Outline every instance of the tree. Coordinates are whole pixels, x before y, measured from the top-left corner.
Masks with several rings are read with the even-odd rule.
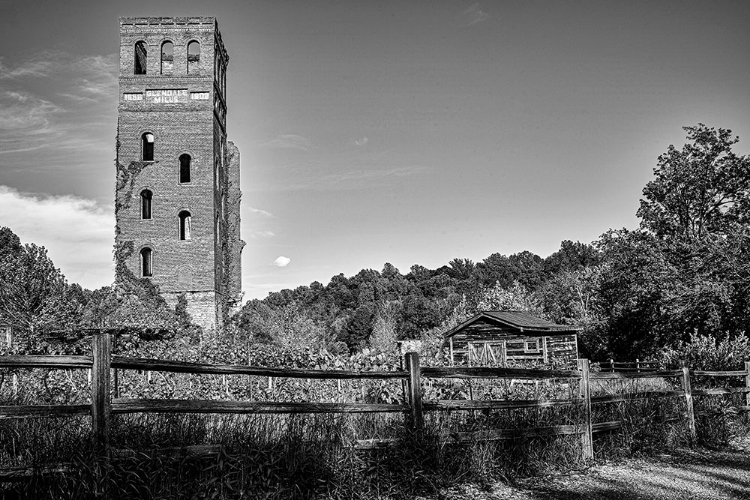
[[[529,291],[525,286],[517,281],[515,281],[510,288],[504,288],[497,282],[494,287],[485,289],[477,305],[477,311],[498,310],[517,310],[529,312],[538,315],[542,315],[542,309],[534,293]]]
[[[607,349],[610,355],[620,358],[627,358],[641,356],[655,352],[675,339],[665,338],[663,328],[669,324],[665,316],[663,307],[665,296],[673,287],[679,275],[666,259],[652,234],[641,231],[629,231],[624,229],[617,231],[611,230],[602,235],[597,245],[602,253],[605,266],[601,276],[599,301],[607,320]]]
[[[372,332],[370,339],[370,346],[380,351],[386,352],[395,350],[397,346],[396,342],[397,338],[396,328],[397,324],[397,319],[400,308],[400,304],[395,301],[384,303],[379,307],[374,320]]]
[[[481,285],[488,286],[492,286],[497,282],[503,287],[507,287],[511,286],[515,278],[513,267],[508,257],[499,253],[493,253],[481,262],[477,264],[475,273]]]
[[[513,267],[514,281],[517,281],[528,289],[534,292],[544,279],[543,266],[544,262],[541,257],[529,251],[523,251],[509,256],[509,262]]]
[[[582,328],[578,338],[580,351],[589,357],[597,359],[606,354],[607,342],[603,335],[604,331],[605,320],[600,303],[602,274],[606,271],[607,267],[603,265],[586,267],[575,270],[562,271],[554,275],[541,286],[537,294],[547,317],[555,323],[575,325]]]
[[[7,228],[0,228],[0,239],[3,243],[0,252],[0,316],[23,331],[32,332],[41,327],[58,327],[67,321],[72,321],[79,305],[75,299],[75,290],[70,290],[60,270],[56,268],[48,256],[45,248],[32,244],[21,245],[18,237]]]
[[[736,155],[731,148],[739,139],[732,136],[731,130],[709,128],[702,123],[695,126],[684,128],[691,143],[685,144],[681,151],[670,145],[667,152],[659,156],[657,167],[654,171],[656,178],[645,186],[637,215],[641,218],[641,227],[661,238],[676,237],[689,239],[702,238],[709,234],[725,235],[735,230],[738,225],[747,225],[750,221],[750,157]]]
[[[599,263],[600,258],[599,254],[593,245],[576,242],[575,243],[570,240],[565,240],[561,242],[560,250],[547,257],[544,261],[544,268],[546,273],[551,274],[555,274],[561,272],[579,271],[585,268],[594,266]]]

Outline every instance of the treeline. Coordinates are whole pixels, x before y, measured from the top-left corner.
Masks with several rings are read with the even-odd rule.
[[[563,241],[560,250],[545,259],[528,251],[507,256],[496,253],[477,263],[467,259],[454,259],[437,270],[414,264],[405,275],[388,262],[381,271],[366,269],[349,278],[341,274],[332,277],[327,286],[317,282],[291,290],[287,289],[269,294],[266,299],[247,301],[237,319],[239,328],[256,336],[260,340],[294,344],[302,337],[308,342],[326,343],[339,342],[351,350],[370,345],[383,345],[398,340],[419,338],[426,332],[457,323],[480,309],[509,308],[535,310],[559,322],[579,323],[588,312],[577,307],[577,298],[567,293],[557,299],[564,280],[581,280],[599,265],[600,252],[591,245]],[[544,308],[542,302],[553,298],[556,305]]]
[[[262,341],[289,344],[297,342],[331,344],[352,350],[362,347],[387,345],[397,339],[409,339],[439,333],[480,310],[511,308],[532,311],[554,322],[581,326],[580,349],[595,360],[611,356],[621,359],[645,357],[699,334],[728,339],[744,333],[750,316],[750,160],[731,151],[738,139],[728,130],[698,126],[685,128],[689,142],[679,149],[672,146],[658,160],[654,179],[646,185],[637,215],[641,220],[638,230],[609,230],[591,244],[563,240],[560,250],[545,258],[526,251],[511,255],[492,254],[480,262],[458,258],[435,270],[414,264],[406,275],[387,263],[381,271],[366,269],[351,277],[335,275],[326,286],[318,282],[292,290],[271,293],[266,299],[247,302],[236,319],[240,330]]]
[[[396,340],[420,338],[439,344],[441,333],[481,310],[518,309],[530,311],[555,322],[580,326],[579,346],[582,353],[594,360],[612,356],[618,359],[644,358],[703,335],[718,340],[742,338],[750,321],[750,158],[731,151],[738,140],[729,130],[709,128],[701,124],[686,129],[688,141],[680,150],[672,146],[658,158],[653,179],[644,188],[639,210],[640,228],[609,230],[591,244],[564,240],[558,251],[544,258],[527,251],[506,256],[496,252],[479,262],[457,257],[437,270],[414,264],[405,275],[388,263],[380,271],[368,269],[351,276],[335,275],[327,284],[317,283],[269,294],[266,299],[249,301],[219,335],[226,341],[294,347],[325,347],[333,353],[372,347],[392,350]],[[10,323],[32,343],[41,331],[60,326],[170,328],[195,341],[201,338],[200,329],[191,324],[183,301],[170,309],[148,279],[139,279],[121,269],[113,286],[91,291],[69,283],[50,261],[43,247],[21,243],[9,228],[0,228],[0,322]]]

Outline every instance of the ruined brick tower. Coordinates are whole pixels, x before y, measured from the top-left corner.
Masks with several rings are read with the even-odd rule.
[[[241,299],[240,256],[244,243],[240,238],[239,150],[226,138],[226,71],[228,59],[215,18],[211,17],[120,18],[120,53],[116,201],[116,256],[118,279],[126,275],[150,279],[171,306],[184,294],[194,322],[209,330],[219,326]]]

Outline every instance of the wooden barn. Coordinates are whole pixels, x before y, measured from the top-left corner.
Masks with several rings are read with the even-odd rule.
[[[565,364],[575,364],[578,357],[577,336],[579,328],[568,325],[560,325],[544,320],[522,311],[506,310],[502,311],[484,311],[445,333],[445,343],[449,348],[451,363],[485,366],[504,366],[523,362]]]

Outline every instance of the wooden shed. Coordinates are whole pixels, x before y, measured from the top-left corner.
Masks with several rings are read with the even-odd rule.
[[[559,325],[539,318],[527,312],[511,310],[484,311],[445,333],[445,343],[449,348],[451,363],[458,364],[493,366],[505,366],[509,363],[516,364],[525,362],[562,364],[575,363],[578,357],[577,340],[578,327],[567,325]]]

